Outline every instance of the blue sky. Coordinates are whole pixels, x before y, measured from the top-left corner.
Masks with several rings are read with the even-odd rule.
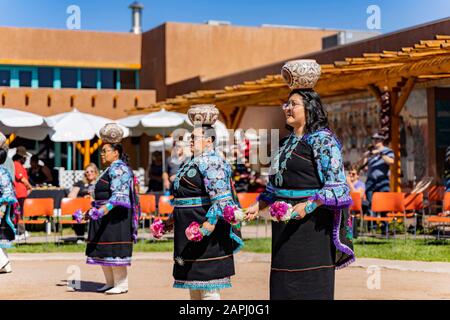
[[[234,25],[257,26],[264,24],[291,25],[326,28],[367,30],[366,21],[369,16],[366,12],[368,5],[378,5],[381,11],[381,28],[380,32],[384,33],[450,16],[450,0],[374,0],[370,1],[362,0],[270,0],[140,0],[145,6],[143,23],[145,31],[168,21],[202,23],[207,20],[224,20],[229,21]],[[81,29],[88,30],[129,32],[131,22],[128,6],[133,0],[0,0],[0,26],[31,27],[65,29],[68,16],[66,10],[69,5],[78,5],[81,9]]]

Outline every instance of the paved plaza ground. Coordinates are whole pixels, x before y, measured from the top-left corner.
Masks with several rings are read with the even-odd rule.
[[[54,299],[61,300],[84,299],[124,299],[169,300],[188,299],[188,291],[172,288],[172,262],[170,253],[137,253],[129,273],[130,292],[125,295],[111,297],[93,292],[101,285],[104,279],[100,267],[85,265],[83,253],[50,254],[11,254],[14,273],[0,275],[0,299],[39,299]],[[359,259],[354,265],[336,273],[336,299],[450,299],[450,263],[399,261],[372,259]],[[270,259],[269,254],[239,253],[236,260],[237,275],[233,278],[233,288],[223,291],[223,299],[264,300],[269,298],[268,292]],[[78,272],[81,276],[81,291],[68,292],[65,286],[67,279]]]

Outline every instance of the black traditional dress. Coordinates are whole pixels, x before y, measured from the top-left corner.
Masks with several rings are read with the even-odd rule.
[[[99,178],[95,186],[94,195],[95,200],[93,206],[98,208],[109,203],[113,207],[108,214],[97,220],[90,220],[89,224],[88,239],[86,251],[87,259],[87,263],[105,266],[130,266],[133,248],[133,244],[137,241],[137,236],[139,213],[139,202],[135,192],[133,172],[123,161],[117,160],[108,167]]]
[[[281,141],[281,147],[275,159],[267,189],[260,195],[260,199],[270,203],[281,200],[294,206],[301,202],[320,199],[324,205],[318,208],[301,220],[291,220],[287,223],[272,222],[272,257],[270,283],[270,299],[275,300],[334,299],[335,268],[342,268],[354,261],[354,255],[352,247],[352,237],[351,218],[346,209],[351,203],[351,199],[343,168],[340,144],[329,130],[321,130],[299,139],[294,133]]]
[[[237,252],[243,244],[238,231],[222,219],[224,208],[228,205],[233,206],[237,204],[235,194],[232,189],[231,178],[231,167],[221,156],[214,151],[210,151],[186,161],[178,171],[172,187],[174,210],[173,214],[174,222],[174,262],[173,275],[175,280],[174,287],[195,290],[212,290],[232,287],[230,277],[235,274],[233,253]],[[210,236],[206,236],[199,242],[189,241],[185,234],[186,228],[194,221],[201,224],[206,221],[215,225],[215,229]]]
[[[2,206],[6,209],[3,218],[0,219],[0,249],[6,249],[12,247],[12,243],[15,238],[16,230],[13,223],[16,210],[18,203],[16,198],[12,178],[9,172],[4,166],[0,165],[0,206]]]

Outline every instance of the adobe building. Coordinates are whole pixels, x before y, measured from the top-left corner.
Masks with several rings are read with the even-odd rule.
[[[450,17],[390,33],[306,54],[298,54],[295,59],[316,59],[322,66],[323,74],[317,88],[327,109],[331,125],[343,143],[345,161],[352,163],[358,162],[370,143],[370,136],[380,128],[380,103],[382,94],[387,91],[390,96],[391,139],[390,144],[396,154],[396,162],[392,170],[392,181],[393,191],[403,187],[410,187],[415,183],[427,177],[434,178],[435,183],[442,184],[445,150],[450,144]],[[192,103],[214,103],[219,106],[223,121],[232,128],[255,129],[284,128],[284,117],[280,106],[287,98],[289,91],[279,75],[286,58],[275,63],[207,81],[193,80],[185,86],[195,88],[194,92],[156,103],[151,108],[163,107],[182,112]]]
[[[132,32],[103,32],[4,27],[0,27],[0,108],[13,108],[46,116],[67,112],[76,108],[80,111],[115,119],[125,117],[129,113],[145,109],[156,102],[198,89],[206,81],[213,81],[232,74],[261,67],[320,50],[336,42],[345,31],[279,26],[241,27],[211,20],[204,24],[194,24],[169,22],[141,34],[142,5],[134,3],[131,7],[133,20]],[[149,137],[144,136],[140,138],[127,139],[125,143],[133,161],[133,167],[146,166]],[[49,142],[34,145],[19,139],[12,144],[25,144],[39,154],[46,148],[48,156],[57,148],[56,164],[61,166],[60,153],[65,154],[65,148]],[[373,33],[355,32],[352,40],[373,36]],[[93,155],[94,160],[99,156]]]

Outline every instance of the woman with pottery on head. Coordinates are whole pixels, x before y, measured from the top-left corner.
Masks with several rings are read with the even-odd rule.
[[[86,252],[88,264],[97,265],[102,267],[106,281],[105,285],[96,291],[108,294],[122,294],[128,292],[128,282],[127,267],[131,265],[133,246],[137,239],[139,213],[139,202],[136,191],[136,183],[132,170],[127,163],[127,155],[123,153],[123,148],[120,143],[124,134],[123,130],[116,124],[108,124],[100,130],[100,136],[103,142],[101,153],[101,159],[106,168],[95,184],[93,208],[85,215],[89,220],[89,228]]]
[[[354,261],[351,220],[347,207],[351,204],[351,200],[342,161],[341,145],[332,131],[328,127],[328,120],[319,96],[313,89],[321,75],[321,67],[313,60],[299,60],[286,63],[282,70],[283,77],[292,90],[287,103],[282,106],[291,133],[280,141],[280,147],[272,163],[269,183],[255,204],[248,208],[247,219],[253,220],[263,208],[268,207],[272,220],[272,255],[270,279],[270,299],[275,300],[329,300],[334,299],[335,269],[343,268]]]
[[[195,127],[191,136],[191,149],[193,156],[185,161],[178,171],[172,185],[173,203],[175,208],[172,216],[174,224],[174,260],[173,275],[175,280],[174,287],[190,290],[191,300],[221,300],[220,289],[231,288],[231,276],[235,275],[234,260],[234,254],[242,247],[243,243],[235,226],[236,222],[233,208],[237,209],[237,200],[231,182],[231,166],[215,149],[215,131],[212,126],[218,119],[220,113],[214,105],[199,105],[190,107],[188,115]],[[241,220],[245,217],[240,210]]]

